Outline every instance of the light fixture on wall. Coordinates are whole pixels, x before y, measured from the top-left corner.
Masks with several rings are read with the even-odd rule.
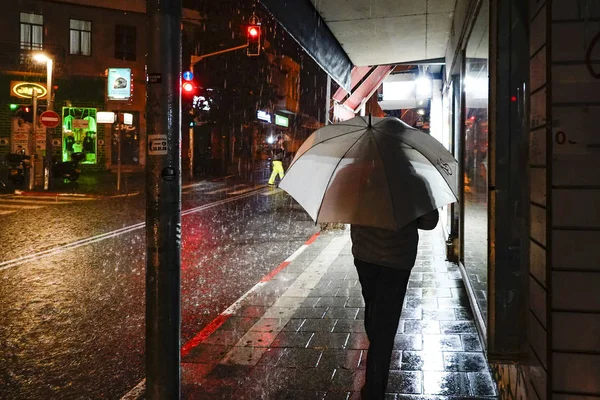
[[[431,98],[432,90],[432,80],[428,76],[424,75],[420,75],[415,81],[416,87],[416,93],[417,97]]]

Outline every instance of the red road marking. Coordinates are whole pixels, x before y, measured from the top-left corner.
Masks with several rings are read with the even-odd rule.
[[[184,345],[181,350],[181,356],[183,357],[189,353],[192,349],[198,345],[225,323],[232,315],[230,314],[220,314],[209,324]]]
[[[321,232],[318,232],[314,234],[309,240],[305,242],[306,245],[310,245],[311,244],[316,240],[320,233]]]
[[[289,261],[284,261],[277,267],[259,281],[262,282],[267,282],[271,280],[278,273],[286,267],[292,262]]]
[[[219,315],[210,323],[206,326],[182,347],[181,352],[181,357],[185,356],[193,349],[224,324],[233,315],[224,313]],[[260,282],[268,282],[282,270],[289,265],[292,261],[285,261],[260,280]],[[319,235],[321,233],[317,232],[304,244],[309,245],[313,243]]]

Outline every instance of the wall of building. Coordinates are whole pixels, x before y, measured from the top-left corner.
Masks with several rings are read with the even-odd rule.
[[[594,38],[598,39],[600,34],[598,24],[589,22],[600,18],[600,4],[590,1],[579,1],[577,8],[570,0],[551,0],[545,5],[550,47],[545,60],[552,65],[546,69],[552,84],[546,94],[546,105],[552,124],[547,130],[547,145],[546,204],[547,255],[546,276],[550,283],[547,287],[551,295],[546,307],[548,311],[550,332],[548,339],[549,370],[552,376],[551,397],[556,399],[573,398],[577,395],[600,396],[600,296],[597,291],[600,286],[600,261],[596,251],[600,238],[600,138],[598,134],[597,123],[600,110],[600,69],[597,64],[600,59],[600,46],[594,46]],[[591,50],[588,66],[586,64],[586,51]]]
[[[6,44],[5,61],[0,68],[0,73],[12,76],[12,80],[45,81],[45,69],[30,62],[19,64],[18,59],[24,53],[19,50],[20,34],[20,11],[42,14],[44,19],[43,38],[44,51],[52,54],[55,59],[54,84],[59,86],[56,96],[55,110],[60,113],[62,106],[86,107],[93,106],[100,111],[105,110],[109,111],[136,112],[140,117],[137,123],[137,132],[139,136],[139,158],[138,167],[145,165],[146,131],[146,124],[144,116],[145,104],[145,58],[147,42],[145,6],[145,0],[136,0],[127,2],[111,0],[90,1],[84,0],[24,0],[16,2],[9,2],[3,7],[4,23],[0,25],[0,32]],[[131,68],[133,80],[133,93],[131,101],[109,101],[106,97],[106,73],[108,68]],[[70,19],[91,21],[91,55],[87,56],[70,54]],[[124,25],[136,28],[136,60],[115,59],[115,25]],[[102,169],[111,168],[111,126],[98,126],[98,156],[96,165],[83,165],[84,168]],[[187,33],[194,30],[189,28],[200,21],[199,12],[184,9],[184,26]],[[4,100],[0,106],[0,121],[9,120],[8,103],[23,104],[23,100],[0,96]],[[5,146],[0,143],[0,152],[8,151],[10,144]],[[60,129],[56,128],[54,134],[60,138]],[[9,92],[9,87],[4,85],[0,89]],[[187,37],[193,40],[194,35],[190,33]],[[6,136],[2,130],[0,136]],[[45,100],[39,103],[44,106]]]
[[[600,48],[590,48],[596,35],[600,35],[597,24],[589,22],[600,18],[600,9],[596,3],[585,1],[554,0],[540,1],[530,0],[530,131],[529,154],[530,196],[530,242],[528,323],[529,327],[528,359],[521,364],[498,366],[496,371],[499,383],[509,399],[523,397],[525,387],[528,399],[582,400],[600,397],[600,297],[597,290],[600,284],[600,264],[595,250],[600,239],[600,163],[596,122],[599,110],[600,72],[593,69],[600,58]],[[586,66],[586,52],[589,56],[590,63]]]

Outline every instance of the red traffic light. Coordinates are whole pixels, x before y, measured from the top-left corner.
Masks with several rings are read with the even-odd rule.
[[[195,89],[194,88],[193,84],[187,82],[182,85],[183,90],[187,92],[191,92]]]
[[[248,43],[247,52],[247,56],[257,56],[260,54],[261,28],[260,24],[252,24],[247,26],[247,45]]]

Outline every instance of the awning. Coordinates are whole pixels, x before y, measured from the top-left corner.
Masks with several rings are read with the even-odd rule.
[[[261,2],[286,31],[294,38],[327,74],[343,88],[351,90],[351,73],[353,65],[348,56],[312,4],[306,0],[260,0]]]
[[[384,65],[386,66],[364,67],[355,67],[352,72],[351,76],[352,80],[352,90],[349,92],[340,87],[333,96],[333,99],[342,106],[355,113],[373,94],[379,87],[384,80],[390,73],[395,66]]]

